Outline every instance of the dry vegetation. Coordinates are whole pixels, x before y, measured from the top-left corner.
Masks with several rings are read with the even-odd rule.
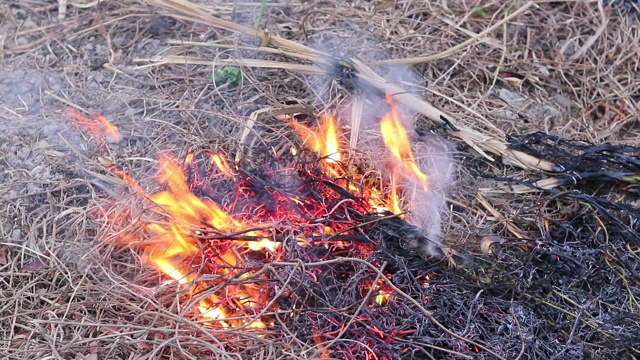
[[[59,16],[59,4],[52,1],[18,0],[0,3],[0,359],[309,359],[319,355],[313,340],[298,338],[295,329],[250,330],[208,329],[181,307],[179,288],[142,266],[134,250],[111,245],[104,237],[120,230],[121,223],[105,224],[96,220],[95,211],[122,194],[123,184],[103,167],[105,157],[151,187],[156,155],[167,151],[183,157],[188,148],[220,148],[250,158],[253,145],[296,141],[280,115],[336,110],[353,120],[345,126],[367,135],[366,121],[375,106],[348,86],[352,79],[327,76],[334,58],[351,59],[361,85],[381,90],[411,89],[398,101],[419,113],[415,118],[418,130],[454,144],[457,174],[447,214],[447,243],[464,256],[455,267],[436,259],[413,259],[436,274],[424,310],[448,329],[449,333],[426,320],[425,351],[415,353],[416,358],[517,358],[526,359],[633,358],[640,356],[640,256],[638,187],[632,182],[598,178],[563,186],[549,182],[536,192],[526,186],[506,187],[496,176],[527,182],[563,177],[548,171],[556,164],[575,172],[638,172],[640,91],[640,21],[637,9],[604,7],[599,1],[288,1],[270,2],[261,14],[259,3],[208,1],[201,9],[171,6],[182,1],[68,1],[64,17]],[[69,106],[102,113],[119,127],[123,138],[118,144],[97,145],[64,120],[62,109]],[[610,150],[628,156],[614,160],[586,156],[576,149],[584,143],[561,143],[565,154],[543,145],[538,137],[519,137],[539,131],[557,136],[547,142],[561,144],[560,139],[629,146]],[[215,83],[211,77],[225,65],[239,65],[243,77],[238,85]],[[409,65],[406,78],[385,82],[399,64]],[[486,251],[486,235],[507,239]],[[255,22],[266,33],[252,34]],[[476,354],[472,341],[481,345]]]

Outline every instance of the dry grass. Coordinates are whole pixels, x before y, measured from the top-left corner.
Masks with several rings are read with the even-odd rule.
[[[0,172],[0,357],[8,359],[177,359],[213,358],[310,359],[319,354],[316,346],[285,330],[257,331],[210,330],[178,302],[182,290],[142,266],[134,250],[112,246],[103,235],[115,237],[129,225],[117,222],[106,225],[96,220],[95,211],[118,201],[126,205],[130,200],[103,166],[104,157],[136,177],[145,188],[152,189],[156,155],[166,151],[182,157],[188,148],[224,148],[231,157],[250,156],[256,143],[283,147],[295,140],[280,115],[334,111],[357,117],[344,128],[357,129],[362,139],[351,139],[356,148],[363,150],[374,105],[365,95],[355,96],[336,81],[323,75],[334,57],[352,60],[360,80],[371,87],[396,93],[400,102],[419,113],[414,118],[419,129],[432,132],[457,145],[459,176],[452,195],[447,232],[451,246],[477,260],[461,271],[438,264],[443,280],[465,275],[486,288],[456,288],[462,300],[458,315],[470,324],[471,310],[490,291],[493,271],[516,272],[504,263],[534,256],[541,234],[540,217],[548,224],[567,218],[573,204],[542,193],[512,194],[479,193],[478,188],[495,188],[498,184],[482,175],[507,176],[528,180],[543,179],[552,165],[508,148],[507,134],[526,134],[539,130],[571,139],[640,146],[638,120],[640,108],[640,23],[637,16],[619,13],[594,1],[483,2],[467,1],[335,1],[270,4],[259,28],[269,31],[254,33],[257,4],[216,3],[197,8],[180,1],[105,1],[87,7],[68,3],[65,18],[58,20],[58,4],[29,0],[0,5],[0,53],[3,57],[0,85]],[[514,359],[522,350],[531,359],[557,353],[561,358],[638,356],[637,344],[616,344],[617,331],[634,327],[623,322],[617,330],[597,316],[600,310],[638,317],[638,284],[637,245],[614,248],[606,263],[610,282],[620,284],[620,299],[579,298],[575,289],[549,279],[551,291],[523,291],[523,301],[499,303],[511,310],[510,336],[499,334],[480,342],[466,326],[450,330],[467,342],[478,341],[487,350],[476,356],[489,358],[492,351]],[[70,105],[100,111],[120,128],[124,140],[115,145],[97,146],[64,121],[60,109]],[[209,76],[227,63],[239,66],[243,74],[241,86],[215,85]],[[509,255],[497,261],[480,250],[482,235],[496,235],[510,239],[504,247]],[[389,81],[390,64],[410,64],[416,73],[403,72],[408,78]],[[558,310],[557,325],[535,315],[535,307]],[[445,315],[438,315],[436,294],[426,311],[451,329]],[[633,195],[610,193],[609,197],[633,205]],[[599,236],[608,229],[604,217],[596,215]],[[537,328],[564,335],[562,339],[544,338]],[[441,126],[443,114],[455,127]],[[539,335],[542,346],[531,340]]]

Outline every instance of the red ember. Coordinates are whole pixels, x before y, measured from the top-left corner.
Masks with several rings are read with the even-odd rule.
[[[331,115],[322,115],[320,127],[313,129],[291,120],[290,125],[298,135],[307,149],[315,153],[311,158],[308,152],[291,149],[294,165],[262,164],[261,177],[241,168],[238,164],[229,164],[222,153],[212,152],[205,155],[189,152],[182,162],[166,155],[159,159],[157,181],[165,190],[148,194],[130,176],[114,167],[112,171],[126,181],[141,201],[149,202],[155,213],[136,216],[142,228],[136,247],[143,251],[143,261],[188,289],[187,301],[194,299],[197,316],[211,326],[271,328],[275,319],[266,313],[276,311],[274,290],[263,266],[277,262],[285,257],[285,246],[318,247],[320,253],[333,252],[339,256],[365,259],[373,253],[377,244],[361,230],[373,219],[402,215],[400,179],[413,179],[426,191],[429,179],[416,165],[405,128],[401,124],[397,107],[389,96],[390,111],[380,121],[382,138],[394,159],[390,173],[383,176],[372,166],[368,169],[351,164],[344,149],[338,121]],[[96,138],[114,139],[117,133],[104,118],[94,121],[71,109],[69,113],[77,125]],[[362,290],[370,295],[372,306],[386,307],[392,300],[394,291],[379,279],[362,282]],[[321,339],[327,335],[313,332],[320,358],[329,357],[329,352]],[[368,330],[376,337],[386,341],[389,335],[372,325]],[[316,282],[319,276],[349,276],[307,271]],[[320,161],[319,166],[309,171],[310,158]]]

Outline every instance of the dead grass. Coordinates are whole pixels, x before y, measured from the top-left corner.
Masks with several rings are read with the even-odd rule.
[[[180,301],[181,289],[143,267],[133,249],[114,247],[103,235],[117,236],[129,224],[111,223],[109,228],[95,219],[95,211],[115,202],[135,201],[122,195],[117,179],[108,174],[101,157],[120,166],[151,190],[157,155],[166,151],[182,157],[190,146],[197,149],[224,148],[231,157],[250,156],[256,143],[284,147],[295,139],[280,118],[284,114],[314,114],[328,110],[363,118],[346,125],[362,136],[351,143],[361,151],[368,135],[367,120],[375,107],[364,94],[356,97],[336,80],[322,76],[334,57],[352,60],[359,79],[372,88],[392,90],[404,104],[419,113],[414,118],[419,128],[456,144],[459,176],[451,198],[447,233],[451,246],[471,258],[460,270],[437,264],[442,287],[435,287],[427,311],[465,342],[475,341],[487,349],[472,355],[488,359],[492,350],[505,358],[582,357],[610,359],[638,356],[637,344],[625,344],[619,332],[638,329],[617,316],[638,317],[638,247],[632,243],[620,244],[603,216],[594,214],[593,238],[612,244],[604,257],[601,284],[618,284],[618,298],[597,297],[577,283],[580,279],[539,263],[538,247],[560,251],[564,245],[544,241],[548,228],[590,208],[546,193],[509,194],[479,193],[478,188],[494,188],[499,184],[482,176],[505,176],[532,181],[547,177],[551,165],[508,148],[507,134],[527,134],[539,130],[569,139],[640,146],[638,120],[640,108],[640,22],[635,15],[621,14],[594,1],[482,2],[469,1],[315,2],[269,5],[257,36],[252,31],[258,5],[240,3],[235,11],[236,25],[218,20],[231,19],[233,3],[206,4],[201,10],[177,1],[104,1],[89,7],[68,5],[64,20],[58,20],[57,4],[32,0],[0,5],[0,39],[3,67],[0,72],[0,155],[0,276],[0,357],[8,359],[318,359],[318,348],[289,329],[261,330],[213,330],[196,321]],[[69,105],[100,111],[120,128],[124,141],[108,147],[98,147],[63,121],[60,109]],[[473,328],[471,318],[480,304],[495,305],[507,314],[501,325]],[[239,66],[244,77],[238,88],[212,83],[210,74],[228,63]],[[492,234],[509,239],[497,254],[483,254],[481,237]],[[389,82],[390,64],[411,64],[416,72],[397,82]],[[517,282],[519,301],[507,301],[514,293],[496,295],[511,281]],[[605,197],[633,205],[633,195],[611,191]],[[437,354],[463,358],[472,352],[451,347]],[[446,297],[461,299],[458,307],[445,315]],[[531,278],[507,277],[525,269]],[[495,335],[482,338],[483,329],[495,329]],[[443,115],[455,126],[441,125]],[[456,319],[468,319],[455,329]],[[447,285],[457,293],[443,293]]]

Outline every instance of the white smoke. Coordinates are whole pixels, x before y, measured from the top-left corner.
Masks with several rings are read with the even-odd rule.
[[[385,176],[393,172],[404,175],[400,185],[404,192],[404,199],[411,223],[424,229],[426,241],[417,245],[420,251],[431,256],[437,256],[443,254],[439,249],[442,244],[442,217],[453,173],[451,151],[450,147],[446,141],[435,136],[423,137],[418,139],[415,129],[416,114],[399,105],[399,112],[401,123],[405,128],[413,145],[414,156],[419,169],[428,176],[428,187],[426,191],[416,177],[407,174],[402,168],[401,164],[386,150],[386,160],[380,170]],[[380,153],[380,149],[385,147],[380,136],[379,119],[388,111],[388,106],[385,100],[385,94],[364,91],[367,95],[361,126],[359,145],[376,153]],[[410,91],[412,84],[418,84],[418,76],[412,68],[401,66],[396,66],[383,69],[383,75],[386,80],[397,84]]]
[[[412,223],[419,226],[425,230],[427,239],[426,243],[421,244],[421,249],[428,255],[436,256],[441,254],[438,247],[442,246],[442,218],[447,196],[453,176],[453,166],[450,147],[442,140],[433,136],[416,143],[414,147],[416,159],[421,171],[429,177],[428,184],[428,190],[424,191],[421,186],[414,186],[415,190],[408,203]]]

